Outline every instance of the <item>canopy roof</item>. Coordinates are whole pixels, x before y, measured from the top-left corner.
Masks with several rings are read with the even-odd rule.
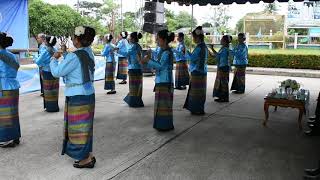
[[[197,4],[201,6],[205,6],[209,4],[214,5],[218,5],[222,3],[223,4],[231,4],[235,2],[235,3],[240,4],[244,4],[248,2],[253,3],[251,4],[258,3],[261,1],[261,0],[153,0],[151,1],[166,2],[170,4],[172,2],[176,2],[180,4],[178,5],[193,5]],[[273,0],[262,0],[262,1],[266,3],[272,3],[275,1]],[[278,2],[287,2],[290,0],[278,0]],[[294,0],[294,2],[302,2],[305,0]],[[314,1],[318,1],[320,0],[312,0]]]

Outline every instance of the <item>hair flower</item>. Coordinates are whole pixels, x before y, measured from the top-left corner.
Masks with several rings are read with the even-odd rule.
[[[76,36],[80,36],[85,34],[85,28],[83,26],[79,26],[75,28],[75,34]]]

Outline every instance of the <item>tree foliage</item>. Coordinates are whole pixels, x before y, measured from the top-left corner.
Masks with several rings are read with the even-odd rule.
[[[207,28],[212,27],[214,26],[210,23],[208,22],[207,22],[206,22],[202,24],[202,27],[209,27]]]
[[[59,36],[68,36],[73,34],[74,28],[80,25],[87,25],[92,27],[96,29],[97,33],[102,33],[104,29],[100,23],[96,20],[89,17],[83,17],[76,11],[66,5],[52,5],[45,3],[40,0],[32,0],[29,4],[29,18],[30,34],[35,37],[39,33],[44,33]]]
[[[224,32],[226,32],[230,31],[229,26],[228,28],[228,23],[231,18],[227,13],[228,6],[222,5],[218,5],[220,6],[211,7],[210,10],[212,12],[208,17],[207,22],[212,24],[215,29],[215,31],[221,34]]]
[[[275,2],[267,4],[265,6],[264,12],[271,14],[272,14],[278,11],[278,8]]]
[[[239,19],[237,23],[236,22],[236,27],[235,31],[238,32],[244,32],[244,17],[240,19]]]
[[[80,1],[79,3],[74,5],[74,7],[80,10],[82,15],[90,16],[98,20],[102,19],[101,9],[102,3],[93,2],[85,1]]]
[[[167,25],[169,31],[175,31],[181,28],[191,27],[192,25],[196,26],[197,25],[197,21],[194,17],[192,20],[192,15],[185,11],[181,11],[178,15],[174,14],[175,13],[169,10],[165,10],[166,25]]]

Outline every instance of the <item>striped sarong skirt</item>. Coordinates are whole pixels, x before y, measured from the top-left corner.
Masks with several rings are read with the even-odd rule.
[[[175,87],[179,87],[189,85],[190,76],[189,75],[188,66],[186,61],[178,61],[180,62],[176,62],[176,66],[175,79]]]
[[[192,72],[190,81],[188,93],[184,106],[184,108],[189,110],[192,113],[205,113],[205,107],[204,107],[206,99],[207,81],[207,75],[203,73],[197,72]]]
[[[73,158],[78,160],[82,160],[88,157],[90,152],[92,152],[93,138],[93,124],[95,105],[95,94],[90,95],[82,95],[72,96],[66,97],[65,111],[64,118],[64,139],[63,146],[62,155],[66,154]]]
[[[246,77],[245,79],[246,71],[246,66],[235,66],[234,78],[232,83],[231,90],[234,90],[238,92],[243,93],[245,92],[245,83]]]
[[[144,104],[142,100],[143,84],[143,77],[142,70],[140,69],[130,69],[129,72],[129,91],[128,95],[124,98],[124,101],[131,107],[144,107]]]
[[[230,71],[229,67],[224,67],[222,68],[218,68],[215,82],[213,92],[213,97],[217,97],[220,99],[230,100],[229,99],[229,71]]]
[[[19,100],[19,90],[9,90],[7,91],[4,90],[0,91],[0,142],[5,142],[18,139],[21,137],[20,125],[19,120],[19,112],[18,108]]]
[[[118,62],[117,78],[117,79],[126,80],[127,80],[128,68],[128,62],[127,58],[119,57]]]
[[[114,90],[115,88],[115,82],[114,78],[115,64],[112,62],[108,62],[106,63],[105,74],[105,82],[104,89],[107,90]]]
[[[43,72],[42,67],[39,67],[39,73],[40,87],[41,94],[43,94]]]
[[[154,89],[155,93],[154,115],[154,122],[153,127],[158,130],[162,131],[166,131],[174,129],[173,120],[173,111],[172,106],[173,108],[173,93],[174,91],[173,84],[169,83],[159,83],[157,84],[156,84]]]
[[[59,78],[56,78],[52,76],[51,72],[44,71],[42,72],[43,76],[43,83],[44,101],[44,108],[45,108],[47,112],[58,112],[59,110],[58,100],[59,96]]]

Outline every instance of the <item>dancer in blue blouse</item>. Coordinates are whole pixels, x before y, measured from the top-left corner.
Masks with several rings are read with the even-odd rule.
[[[43,33],[39,33],[41,34],[38,34],[36,39],[37,41],[39,50],[38,51],[38,56],[42,53],[43,50],[45,50],[45,39],[46,35]],[[43,79],[42,68],[43,67],[39,66],[39,74],[40,84],[41,96],[45,95],[44,94],[43,89]],[[37,57],[34,57],[34,61],[37,58]]]
[[[128,66],[128,43],[127,39],[128,33],[126,32],[121,32],[119,36],[119,40],[120,39],[117,44],[117,50],[118,62],[117,79],[121,79],[122,81],[118,84],[126,84],[127,82]]]
[[[52,76],[50,66],[50,60],[53,55],[57,50],[54,47],[57,41],[55,37],[53,36],[46,36],[45,46],[42,49],[39,55],[35,60],[36,64],[42,69],[42,75],[43,91],[44,109],[48,112],[58,112],[59,110],[58,100],[59,96],[59,78],[56,78]]]
[[[102,52],[101,53],[106,59],[105,78],[105,84],[104,89],[107,90],[111,90],[106,94],[116,94],[115,87],[115,82],[114,78],[115,66],[116,65],[114,51],[115,46],[116,45],[112,44],[113,37],[111,34],[107,34],[105,37],[106,44]]]
[[[204,107],[206,99],[207,79],[207,68],[208,50],[206,45],[204,41],[204,33],[201,26],[199,26],[192,32],[193,42],[197,44],[196,48],[194,49],[192,53],[188,52],[189,60],[190,60],[189,69],[191,75],[188,93],[184,106],[184,108],[188,109],[192,114],[197,115],[205,115],[205,107]]]
[[[186,89],[186,85],[189,85],[189,74],[186,55],[186,47],[184,43],[184,34],[182,33],[178,33],[178,46],[174,50],[176,62],[175,81],[175,88],[179,90],[183,90]]]
[[[173,61],[174,55],[169,43],[173,41],[175,37],[174,33],[171,33],[167,30],[163,30],[158,32],[157,37],[158,44],[161,49],[158,55],[158,59],[156,60],[152,59],[152,54],[151,49],[146,57],[145,55],[144,61],[150,67],[156,69],[155,88],[154,87],[155,95],[154,120],[153,127],[160,131],[169,131],[174,129],[173,120],[173,112],[172,108],[173,102],[173,90],[174,92],[173,83],[173,76],[172,72],[173,68]]]
[[[73,165],[76,168],[93,168],[96,161],[92,153],[93,135],[93,124],[95,105],[95,91],[93,83],[94,81],[94,73],[95,67],[93,51],[90,47],[96,34],[93,28],[84,26],[80,26],[75,29],[75,34],[73,39],[73,43],[77,50],[72,53],[64,53],[64,58],[59,63],[58,61],[61,57],[61,52],[55,53],[53,59],[50,64],[52,74],[56,77],[63,77],[65,85],[65,91],[64,93],[66,97],[65,110],[65,132],[62,155],[66,154],[77,160]]]
[[[233,82],[231,88],[231,90],[238,94],[243,94],[245,91],[245,81],[246,69],[248,62],[248,48],[245,43],[246,38],[244,33],[239,33],[238,36],[238,44],[233,50],[234,55],[234,59],[233,63],[235,67],[234,77]]]
[[[130,34],[129,39],[128,58],[129,66],[128,65],[129,72],[129,91],[128,95],[124,98],[124,101],[131,107],[144,107],[144,104],[142,100],[143,82],[143,76],[141,60],[142,58],[142,47],[138,44],[139,40],[139,39],[143,38],[141,33],[134,32]]]
[[[229,80],[230,66],[230,62],[232,57],[232,53],[229,48],[229,44],[231,43],[232,39],[232,37],[228,35],[224,35],[221,40],[221,44],[222,46],[218,53],[212,47],[212,51],[216,59],[217,63],[217,72],[213,93],[213,97],[217,97],[219,98],[214,100],[217,102],[229,102]]]
[[[19,92],[20,84],[16,79],[18,70],[20,66],[17,60],[15,55],[10,52],[6,50],[6,48],[12,46],[13,42],[13,38],[9,37],[4,33],[0,33],[0,147],[5,148],[14,147],[20,143],[21,131],[20,132],[19,115],[18,107],[19,105]]]

